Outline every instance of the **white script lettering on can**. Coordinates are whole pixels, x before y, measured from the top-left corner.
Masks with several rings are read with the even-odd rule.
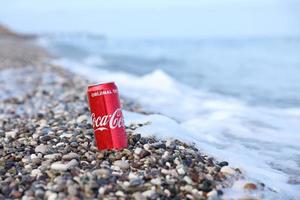
[[[116,109],[113,114],[112,114],[101,116],[96,117],[94,113],[92,113],[92,120],[95,131],[99,130],[101,131],[106,130],[108,129],[107,125],[108,125],[110,129],[114,129],[118,127],[118,128],[125,127],[124,122],[124,121],[120,107],[119,109]]]

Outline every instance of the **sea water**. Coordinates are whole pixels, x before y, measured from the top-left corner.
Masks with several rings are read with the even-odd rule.
[[[85,76],[93,81],[115,81],[119,88],[121,95],[138,102],[142,105],[143,109],[158,114],[143,116],[128,112],[124,113],[128,122],[136,120],[152,122],[152,126],[142,128],[141,132],[163,136],[179,138],[189,142],[193,142],[203,151],[222,160],[229,160],[230,164],[241,169],[249,179],[265,183],[269,191],[274,192],[264,194],[263,198],[272,199],[300,199],[300,193],[300,38],[263,38],[186,40],[182,39],[118,39],[97,37],[84,34],[74,35],[54,35],[42,37],[39,43],[60,57],[56,62],[69,69]]]

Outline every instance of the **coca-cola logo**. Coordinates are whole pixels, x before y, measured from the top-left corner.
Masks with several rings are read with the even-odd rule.
[[[110,114],[96,117],[94,112],[93,114],[92,112],[92,118],[93,126],[95,131],[100,130],[100,131],[107,130],[109,129],[107,128],[113,129],[118,128],[125,127],[124,122],[124,121],[120,107],[119,109],[116,109],[113,114]]]

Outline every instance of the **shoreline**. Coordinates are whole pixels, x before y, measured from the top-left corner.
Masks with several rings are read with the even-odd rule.
[[[1,184],[0,198],[20,198],[29,199],[40,198],[55,199],[108,198],[133,199],[182,198],[193,199],[222,198],[225,190],[234,184],[235,180],[242,178],[240,170],[229,167],[226,161],[219,162],[203,153],[193,146],[176,140],[162,140],[151,137],[144,137],[139,134],[135,133],[135,129],[144,124],[132,124],[127,127],[129,142],[129,148],[121,151],[98,151],[93,144],[93,132],[90,122],[90,116],[85,95],[85,91],[89,82],[81,77],[60,67],[48,63],[50,57],[45,50],[34,45],[32,41],[22,38],[11,37],[0,33],[0,54],[1,86],[2,90],[0,102],[0,109],[4,112],[0,119],[0,136],[2,153],[0,162]],[[137,112],[141,112],[135,102],[128,102],[123,99],[123,109]],[[263,184],[246,183],[241,189],[248,191],[263,189]],[[250,192],[247,197],[252,197]]]

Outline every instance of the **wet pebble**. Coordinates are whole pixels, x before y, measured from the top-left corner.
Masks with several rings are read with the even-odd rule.
[[[256,184],[252,183],[246,183],[243,188],[246,190],[256,190],[257,188]]]
[[[223,166],[225,167],[222,167],[220,171],[225,175],[232,175],[236,174],[236,171],[232,168],[228,166]]]

